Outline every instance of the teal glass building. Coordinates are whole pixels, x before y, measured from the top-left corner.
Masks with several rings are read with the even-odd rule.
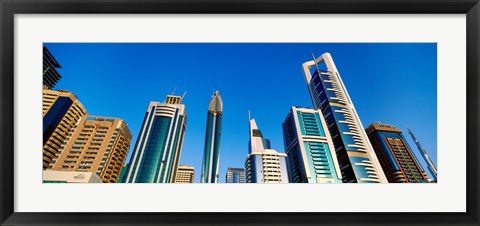
[[[142,124],[124,180],[125,183],[174,183],[182,149],[187,119],[185,105],[182,104],[182,98],[179,96],[168,95],[164,103],[156,102],[150,102]]]
[[[218,183],[219,171],[220,145],[221,131],[222,125],[223,103],[221,97],[218,91],[215,91],[210,101],[208,109],[204,150],[201,178],[201,183]]]
[[[288,158],[290,169],[290,183],[341,183],[342,179],[341,172],[331,137],[321,111],[307,108],[296,107],[292,107],[290,111],[282,124],[283,135],[285,148]]]

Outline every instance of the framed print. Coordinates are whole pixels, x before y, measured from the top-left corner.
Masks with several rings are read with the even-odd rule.
[[[45,224],[50,225],[106,224],[125,225],[215,224],[360,225],[380,224],[431,225],[478,225],[478,107],[479,1],[310,1],[296,2],[274,1],[221,2],[217,1],[104,1],[86,2],[41,0],[36,2],[1,1],[1,154],[1,225]]]

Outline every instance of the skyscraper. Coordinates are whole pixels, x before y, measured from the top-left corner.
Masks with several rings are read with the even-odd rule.
[[[428,183],[427,178],[413,151],[412,151],[403,135],[401,130],[391,125],[379,123],[375,123],[367,127],[366,131],[385,174],[390,183]]]
[[[427,164],[428,164],[428,168],[430,172],[434,178],[433,179],[435,182],[437,179],[437,168],[433,162],[428,155],[426,151],[421,144],[418,139],[414,136],[413,132],[409,129],[408,129],[411,136],[420,152],[422,153],[422,156]]]
[[[245,183],[245,172],[243,168],[230,168],[230,166],[227,170],[226,177],[226,183]]]
[[[201,183],[217,183],[218,179],[219,164],[220,150],[220,143],[222,122],[223,104],[222,100],[218,91],[215,91],[210,101],[208,109],[207,118],[205,141],[202,168],[201,179]]]
[[[116,183],[118,180],[130,147],[130,143],[132,135],[126,123],[122,120],[118,118],[91,116],[84,115],[76,125],[76,128],[71,130],[68,136],[68,141],[61,146],[61,151],[50,164],[49,170],[60,171],[68,171],[91,172],[96,173],[104,183]]]
[[[330,132],[342,173],[343,183],[388,183],[380,164],[370,143],[351,99],[330,54],[325,52],[319,58],[303,63],[302,67],[312,102],[315,109],[320,109],[324,117]],[[322,64],[326,69],[320,69],[318,64]]]
[[[61,67],[61,66],[54,57],[48,49],[48,48],[44,46],[43,49],[43,85],[49,89],[52,89],[60,79],[62,77],[61,76],[56,69]]]
[[[261,132],[258,128],[254,119],[249,120],[250,128],[250,132],[249,153],[247,156],[245,164],[246,174],[246,183],[289,183],[289,179],[286,160],[287,156],[285,153],[280,153],[270,148],[270,140],[264,138]]]
[[[183,165],[179,165],[177,173],[175,183],[194,183],[194,168],[193,166]]]
[[[75,126],[82,116],[86,114],[86,110],[72,92],[64,91],[53,91],[44,86],[43,92],[43,169],[46,169],[58,153],[62,144],[67,141],[67,136],[71,129]]]
[[[182,104],[182,97],[178,96],[168,95],[164,103],[156,102],[150,102],[145,115],[133,152],[125,179],[125,183],[174,183],[181,154],[186,126],[187,117],[185,105]]]
[[[321,111],[312,109],[298,107],[292,107],[286,118],[282,124],[284,143],[290,166],[290,170],[291,182],[296,183],[341,183],[342,178],[339,165],[331,137],[326,125],[324,118]]]

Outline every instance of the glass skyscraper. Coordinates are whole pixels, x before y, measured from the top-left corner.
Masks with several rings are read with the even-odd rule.
[[[428,179],[424,171],[414,153],[408,144],[400,129],[391,125],[379,123],[369,125],[366,130],[373,147],[381,164],[387,178],[390,183],[428,183]]]
[[[320,110],[316,110],[307,108],[296,107],[292,107],[286,118],[282,124],[284,143],[290,166],[290,174],[291,178],[290,182],[297,183],[341,183],[342,178],[339,165],[331,137],[326,125],[324,118]]]
[[[254,119],[250,119],[250,132],[249,153],[247,156],[245,164],[246,176],[246,183],[289,183],[289,178],[286,159],[287,155],[284,153],[280,153],[270,148],[270,140],[264,138],[261,132],[258,128]]]
[[[217,183],[219,174],[220,143],[222,122],[223,104],[222,100],[218,91],[215,91],[210,101],[208,109],[204,150],[202,169],[201,178],[201,183]]]
[[[319,57],[311,61],[305,62],[302,66],[307,85],[313,105],[315,109],[320,109],[324,117],[330,132],[342,173],[343,182],[348,183],[388,183],[380,164],[370,143],[361,122],[339,73],[330,54],[325,52]],[[325,69],[320,69],[319,64]]]
[[[141,127],[134,149],[124,181],[126,183],[174,183],[182,149],[187,119],[185,105],[182,104],[182,98],[179,96],[167,95],[165,103],[155,102],[150,102]]]
[[[414,141],[418,149],[422,154],[422,156],[428,165],[427,169],[429,170],[433,178],[433,181],[436,182],[437,180],[437,168],[431,159],[426,151],[410,129],[408,129],[409,131],[409,133]]]

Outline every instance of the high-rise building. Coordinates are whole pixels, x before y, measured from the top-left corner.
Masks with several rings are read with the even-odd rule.
[[[386,124],[376,123],[371,125],[365,129],[386,176],[390,183],[427,183],[428,179],[422,167],[402,134],[402,131],[396,127]]]
[[[185,105],[182,104],[182,97],[179,96],[167,95],[166,101],[162,103],[158,102],[150,102],[145,115],[133,152],[125,179],[125,183],[174,183],[182,149],[187,119]]]
[[[44,46],[43,49],[43,85],[49,89],[52,89],[60,79],[62,77],[61,76],[56,69],[61,67],[61,66],[54,57],[48,49],[48,48]]]
[[[201,179],[201,183],[217,183],[218,179],[219,169],[220,143],[222,122],[223,104],[222,100],[218,91],[215,91],[210,101],[208,109],[204,151],[202,168]]]
[[[177,174],[176,176],[175,183],[194,183],[194,168],[193,166],[185,165],[181,165],[179,166],[178,167]]]
[[[388,183],[380,164],[370,143],[356,110],[330,54],[325,52],[320,57],[302,64],[304,74],[314,109],[320,109],[324,117],[330,132],[342,173],[343,183]],[[319,69],[322,66],[327,69]]]
[[[245,183],[245,172],[243,168],[230,168],[230,166],[227,170],[226,179],[226,183]]]
[[[132,135],[126,123],[122,120],[118,118],[101,117],[84,115],[77,124],[75,128],[69,133],[67,142],[61,147],[61,151],[57,155],[52,163],[50,163],[49,170],[60,171],[71,171],[92,172],[97,174],[104,183],[117,183],[128,152]]]
[[[288,156],[288,160],[290,165],[290,174],[291,178],[290,182],[297,183],[341,183],[342,179],[341,172],[331,137],[321,111],[307,108],[297,107],[292,107],[286,118],[282,124],[285,149]]]
[[[271,148],[269,140],[264,138],[261,132],[258,128],[254,119],[249,120],[250,132],[249,153],[247,156],[245,164],[246,175],[246,183],[289,183],[289,178],[286,159],[287,155],[284,153],[280,153],[272,149]]]
[[[436,182],[437,180],[437,168],[433,162],[430,158],[426,151],[410,129],[408,129],[409,131],[409,133],[414,141],[418,149],[422,154],[422,156],[427,164],[428,164],[428,167],[427,167],[431,174],[433,178],[433,180],[431,181]]]
[[[46,169],[58,153],[62,144],[67,141],[67,136],[71,129],[75,126],[82,116],[87,113],[83,106],[75,96],[75,95],[67,91],[55,91],[44,87],[43,92],[43,169]]]

